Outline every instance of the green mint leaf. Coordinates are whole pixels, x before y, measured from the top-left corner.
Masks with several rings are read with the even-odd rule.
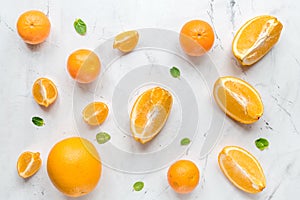
[[[266,149],[269,145],[269,143],[267,139],[264,138],[260,138],[256,140],[255,143],[256,147],[261,150],[262,150]]]
[[[133,189],[136,191],[141,191],[143,189],[144,185],[144,183],[140,181],[136,182],[133,186]]]
[[[181,141],[181,145],[184,145],[182,146],[190,144],[190,139],[188,138],[183,138]]]
[[[99,144],[103,144],[107,142],[111,139],[111,137],[108,133],[104,132],[101,132],[96,135],[96,139]]]
[[[76,19],[74,22],[74,27],[77,33],[81,35],[85,35],[87,28],[86,24],[80,19]]]
[[[175,78],[179,78],[180,76],[180,70],[174,66],[170,69],[170,74]]]
[[[39,127],[44,125],[44,120],[42,118],[38,117],[32,117],[32,121],[34,125],[39,126]]]

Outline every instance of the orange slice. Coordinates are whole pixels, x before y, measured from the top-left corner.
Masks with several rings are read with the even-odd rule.
[[[159,87],[155,87],[146,91],[139,96],[135,102],[130,115],[130,127],[134,138],[139,142],[143,144],[153,139],[160,131],[163,127],[169,115],[172,106],[173,100],[172,95],[168,91],[164,89]]]
[[[219,166],[224,174],[235,186],[244,191],[250,193],[257,193],[262,191],[266,186],[266,181],[265,176],[263,170],[260,165],[256,158],[247,151],[246,150],[236,146],[227,146],[219,153],[218,160]]]
[[[25,178],[31,177],[33,175],[39,170],[42,164],[42,162],[40,158],[40,154],[39,152],[35,152],[37,153],[27,151],[27,152],[22,153],[19,157],[17,163],[17,170],[20,177]]]
[[[247,66],[251,65],[255,63],[261,59],[277,42],[280,36],[283,26],[279,20],[273,16],[263,15],[264,16],[259,16],[252,19],[248,21],[239,29],[234,38],[232,45],[232,50],[234,55],[241,64]]]
[[[87,105],[82,112],[82,114],[84,121],[90,125],[92,125],[94,126],[102,124],[104,122],[108,115],[109,110],[106,104],[102,102],[94,102]]]
[[[132,51],[136,46],[138,42],[139,38],[139,35],[137,31],[133,30],[134,31],[128,31],[121,33],[115,37],[114,43],[113,46],[114,50],[116,48],[125,53]]]
[[[259,93],[248,83],[240,79],[229,76],[224,77],[220,77],[215,83],[213,92],[215,100],[221,109],[229,116],[233,119],[239,122],[246,124],[250,124],[255,122],[262,116],[263,112],[263,104],[260,97]]]
[[[57,89],[54,83],[50,80],[46,78],[38,78],[34,83],[32,89],[32,93],[35,101],[40,105],[47,107],[53,103],[56,99],[58,94]]]

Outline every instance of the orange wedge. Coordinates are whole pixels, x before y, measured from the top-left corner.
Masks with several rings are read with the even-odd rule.
[[[130,127],[134,138],[139,142],[143,144],[153,139],[160,131],[163,127],[169,115],[172,105],[173,100],[172,96],[168,91],[164,89],[159,87],[155,87],[146,91],[139,96],[135,102],[130,115]]]
[[[244,191],[250,193],[257,193],[262,191],[266,186],[266,181],[264,173],[259,163],[255,157],[243,148],[235,146],[227,146],[219,153],[218,160],[219,166],[224,174],[235,186]]]
[[[38,78],[34,83],[32,89],[32,93],[35,101],[40,105],[47,107],[53,103],[56,99],[58,94],[57,89],[54,83],[50,80],[46,78]]]
[[[245,66],[248,66],[253,64],[260,60],[263,56],[269,52],[272,47],[276,44],[280,36],[283,26],[279,20],[273,16],[263,15],[264,16],[259,16],[252,19],[248,21],[239,29],[234,38],[232,45],[232,50],[234,55],[241,64]]]
[[[102,102],[94,102],[87,105],[82,112],[82,114],[84,121],[90,125],[94,126],[102,124],[104,122],[108,115],[109,110],[106,104]]]
[[[217,103],[222,110],[229,116],[233,119],[239,122],[246,124],[250,124],[255,122],[262,116],[263,112],[263,104],[260,97],[259,93],[248,83],[240,79],[229,76],[221,77],[215,82],[213,94],[214,94],[214,98]]]
[[[118,34],[115,38],[113,46],[114,50],[116,48],[125,53],[132,51],[136,46],[138,44],[139,36],[138,32],[134,30],[130,31],[128,31]]]
[[[33,175],[39,170],[42,164],[42,162],[40,158],[40,154],[39,152],[35,152],[37,153],[27,151],[27,152],[22,153],[19,157],[17,163],[17,170],[20,177],[25,178],[31,177]]]

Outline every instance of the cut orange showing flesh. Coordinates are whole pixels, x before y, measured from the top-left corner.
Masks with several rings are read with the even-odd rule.
[[[82,114],[84,121],[90,125],[92,125],[94,126],[102,124],[104,122],[108,115],[109,110],[107,105],[105,103],[101,102],[94,102],[87,105],[82,112]]]
[[[134,30],[132,31],[128,31],[118,34],[115,38],[113,46],[114,50],[116,48],[125,53],[132,51],[136,46],[138,44],[139,36],[138,32]]]
[[[146,91],[139,96],[135,102],[131,112],[130,119],[130,127],[134,138],[139,142],[143,144],[151,140],[160,132],[168,118],[170,111],[172,107],[173,100],[172,96],[168,91],[164,89],[159,87],[155,87]]]
[[[239,29],[234,38],[232,45],[232,50],[234,55],[237,59],[242,65],[247,66],[251,65],[255,63],[263,57],[277,42],[280,36],[283,26],[279,20],[273,16],[263,15],[264,16],[259,16],[252,19],[247,22]]]
[[[34,83],[32,89],[32,93],[35,100],[38,104],[43,106],[47,107],[53,103],[56,100],[57,96],[57,89],[54,83],[50,80],[46,78],[38,78]]]
[[[263,112],[263,104],[260,97],[259,93],[248,83],[240,79],[229,76],[221,77],[215,82],[213,94],[214,94],[214,98],[217,103],[222,110],[229,116],[233,119],[239,122],[246,124],[250,124],[255,122],[262,116]]]
[[[40,158],[40,154],[39,152],[35,152],[37,153],[27,151],[27,152],[22,153],[19,157],[17,163],[17,170],[20,177],[25,178],[31,177],[33,175],[40,169],[42,162]]]
[[[218,160],[219,166],[224,174],[235,186],[244,191],[250,193],[257,193],[262,191],[266,186],[266,181],[264,173],[259,163],[255,157],[243,148],[235,146],[227,146],[219,153]]]

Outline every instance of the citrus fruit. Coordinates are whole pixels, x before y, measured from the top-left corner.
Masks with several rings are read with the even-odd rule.
[[[179,38],[181,47],[184,51],[187,54],[191,56],[200,56],[204,54],[209,51],[212,47],[214,42],[214,32],[212,28],[207,22],[200,20],[192,20],[188,22],[182,27],[182,28],[180,32],[180,36]]]
[[[39,152],[33,153],[35,152],[26,151],[19,156],[17,163],[17,170],[20,177],[25,178],[31,177],[33,175],[39,170],[42,164],[42,162],[40,158],[40,154]]]
[[[108,108],[106,104],[102,102],[94,102],[87,105],[82,112],[82,114],[84,121],[90,125],[99,125],[103,123],[107,117],[109,109]]]
[[[35,10],[31,10],[24,13],[18,18],[17,25],[17,29],[18,33],[20,36],[26,43],[31,44],[38,44],[44,42],[48,36],[50,32],[50,29],[51,25],[49,20],[47,16],[43,13],[39,11]]]
[[[58,94],[57,89],[55,85],[50,79],[46,78],[38,78],[34,83],[32,89],[32,93],[35,101],[40,105],[47,107],[53,103],[56,99]]]
[[[47,169],[48,175],[50,179],[54,185],[59,191],[68,196],[75,197],[82,196],[91,192],[96,186],[100,178],[102,169],[102,165],[97,151],[93,144],[87,140],[83,138],[77,137],[72,137],[60,141],[53,146],[48,156],[47,165]]]
[[[85,49],[81,49],[74,51],[68,58],[67,65],[67,69],[71,77],[80,83],[89,83],[95,80],[98,76],[100,72],[101,68],[101,64],[99,59],[97,55],[92,51]]]
[[[246,124],[250,124],[255,122],[262,116],[263,112],[263,104],[260,97],[259,93],[248,83],[238,78],[230,76],[220,77],[215,83],[213,92],[214,98],[217,103],[222,110],[229,116],[233,119],[239,122]]]
[[[146,91],[139,96],[135,102],[131,111],[130,118],[130,127],[134,138],[138,141],[143,144],[153,139],[160,131],[163,127],[169,115],[172,105],[173,99],[171,94],[166,90],[157,86]]]
[[[260,60],[277,42],[280,36],[283,26],[279,20],[272,16],[264,15],[262,16],[258,16],[248,21],[239,29],[235,35],[232,45],[232,50],[234,55],[241,64],[245,66],[248,66],[253,64]]]
[[[125,53],[132,51],[136,46],[138,44],[139,36],[138,32],[134,30],[130,31],[123,32],[119,34],[115,37],[113,46],[114,50],[116,48]]]
[[[235,186],[244,191],[250,193],[257,193],[262,191],[266,186],[266,181],[265,176],[263,170],[260,165],[256,158],[243,148],[235,146],[227,146],[219,153],[218,160],[219,166],[224,174]]]
[[[168,171],[168,180],[169,184],[173,189],[175,192],[183,194],[189,193],[191,192],[195,189],[199,182],[200,177],[199,179],[200,173],[198,168],[192,161],[186,160],[180,160],[171,165]]]

